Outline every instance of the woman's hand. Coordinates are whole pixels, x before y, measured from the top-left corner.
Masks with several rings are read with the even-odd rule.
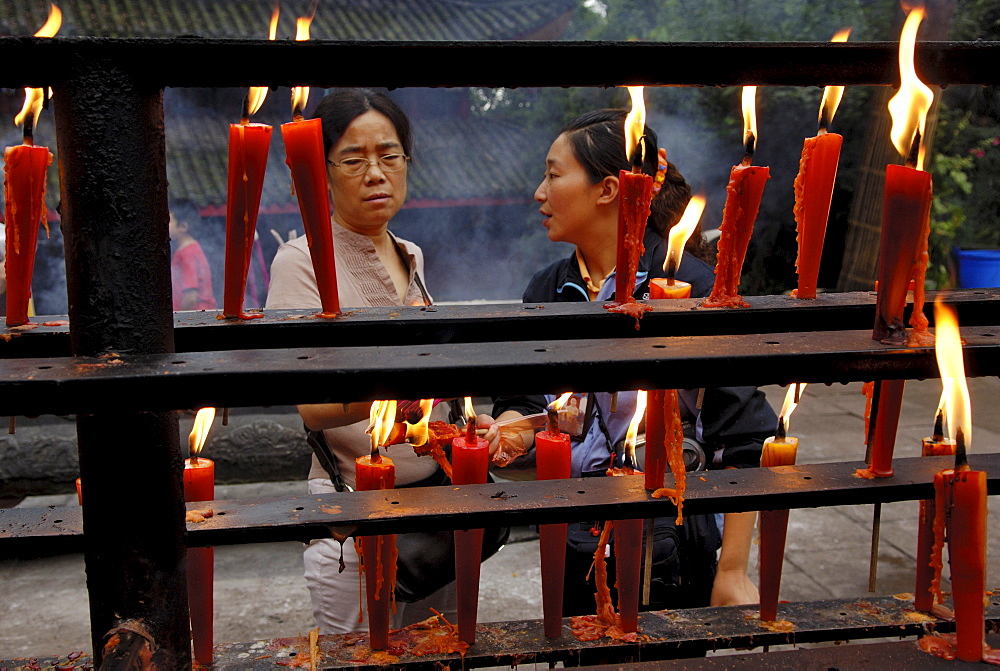
[[[482,436],[489,444],[489,454],[491,459],[496,452],[500,445],[500,432],[499,427],[495,425],[496,420],[492,416],[485,414],[479,414],[476,419],[476,424],[479,429],[487,429],[487,432]]]
[[[749,578],[745,570],[733,569],[723,569],[717,571],[713,586],[710,605],[713,607],[718,606],[723,606],[753,604],[759,603],[759,593],[757,588]]]

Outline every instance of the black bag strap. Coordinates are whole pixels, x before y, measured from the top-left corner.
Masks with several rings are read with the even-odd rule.
[[[344,480],[337,463],[336,457],[334,456],[323,431],[312,431],[305,427],[307,440],[318,460],[320,464],[329,475],[332,483],[337,492],[350,491],[354,491]]]

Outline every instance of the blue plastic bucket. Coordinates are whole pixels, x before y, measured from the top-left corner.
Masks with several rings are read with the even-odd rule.
[[[1000,287],[1000,250],[985,249],[981,250],[964,250],[956,247],[954,250],[958,265],[959,281],[962,288]]]

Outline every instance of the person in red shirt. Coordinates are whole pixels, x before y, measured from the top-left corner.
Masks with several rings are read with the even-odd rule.
[[[193,234],[200,221],[197,209],[189,203],[179,202],[173,204],[170,209],[169,234],[174,250],[171,263],[173,310],[206,310],[217,309],[217,303],[213,292],[210,266],[202,248]]]

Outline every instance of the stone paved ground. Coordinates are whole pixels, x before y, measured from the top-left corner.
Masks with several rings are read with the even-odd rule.
[[[221,547],[216,549],[216,641],[243,641],[304,633],[313,627],[307,591],[302,580],[301,544],[294,543]],[[79,554],[27,560],[0,560],[0,658],[26,655],[53,654],[89,648],[89,630],[83,561]],[[795,601],[866,595],[872,506],[794,510],[791,515],[781,598]],[[799,463],[863,460],[862,431],[863,398],[859,384],[830,386],[811,385],[791,422],[791,434],[800,437]],[[480,612],[482,621],[541,618],[537,542],[527,530],[519,530],[518,539],[484,565]],[[915,539],[916,502],[883,505],[878,593],[891,594],[912,591]],[[940,389],[939,381],[907,382],[896,452],[900,456],[918,456],[920,438],[929,433]],[[1000,415],[992,411],[1000,394],[1000,382],[995,378],[971,379],[974,415],[974,452],[996,452],[1000,443]],[[304,482],[218,487],[218,498],[250,498],[304,492]],[[990,585],[1000,589],[1000,535],[992,534],[989,541]],[[33,497],[21,505],[68,505],[70,497]],[[778,387],[765,389],[773,405],[779,406],[785,391]],[[994,496],[991,505],[994,521],[1000,513],[1000,503]]]

